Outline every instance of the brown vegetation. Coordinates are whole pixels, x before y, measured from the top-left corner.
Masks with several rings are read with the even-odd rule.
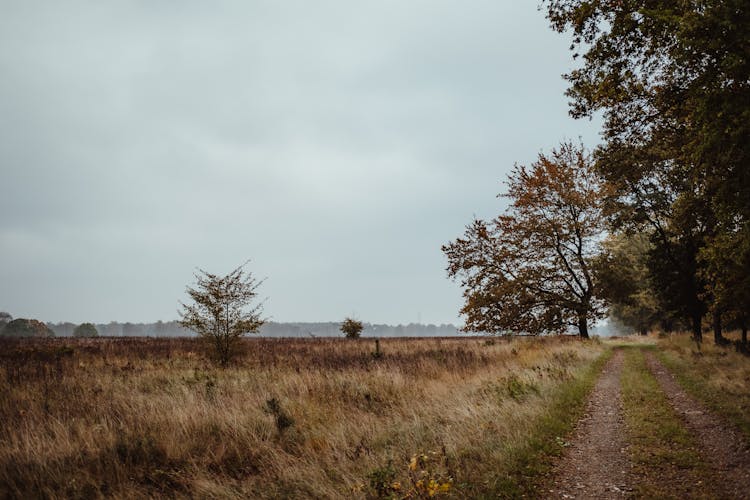
[[[527,334],[564,333],[575,327],[582,338],[589,338],[588,328],[591,321],[603,317],[603,304],[596,289],[593,262],[599,251],[599,241],[606,226],[602,206],[606,191],[592,168],[592,159],[584,147],[568,142],[546,155],[542,154],[529,167],[517,165],[507,178],[508,192],[501,195],[511,200],[506,212],[490,221],[474,220],[461,237],[441,248],[448,258],[448,273],[451,278],[459,280],[464,290],[465,303],[460,312],[466,316],[465,331]]]
[[[197,333],[212,348],[215,359],[224,367],[236,353],[238,343],[243,336],[249,333],[256,333],[265,321],[261,318],[262,304],[252,304],[257,296],[257,290],[262,282],[253,277],[252,273],[244,269],[245,263],[223,277],[200,269],[195,275],[196,282],[195,287],[188,286],[186,291],[192,300],[190,304],[181,303],[180,324],[184,327]]]
[[[394,339],[381,341],[381,356],[373,356],[373,340],[315,339],[243,339],[243,354],[225,369],[218,370],[198,351],[200,343],[189,339],[86,339],[3,341],[0,362],[0,496],[21,497],[141,497],[151,495],[246,497],[365,497],[439,494],[460,497],[517,493],[528,487],[526,475],[540,464],[539,455],[559,452],[561,438],[577,416],[599,365],[591,365],[604,349],[599,343],[560,339],[497,340],[481,338],[455,339]]]

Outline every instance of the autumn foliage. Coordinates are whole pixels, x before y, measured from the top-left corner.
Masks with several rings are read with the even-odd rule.
[[[524,333],[529,334],[564,333],[574,326],[581,337],[588,337],[588,322],[602,316],[603,305],[597,297],[591,262],[597,251],[605,225],[601,207],[604,189],[591,168],[589,154],[581,147],[568,142],[548,154],[540,154],[537,161],[530,166],[516,166],[508,178],[508,192],[502,195],[512,201],[505,213],[490,221],[476,220],[467,227],[464,236],[442,247],[449,260],[448,272],[451,277],[459,280],[464,289],[465,303],[461,311],[466,317],[466,330],[500,333]]]

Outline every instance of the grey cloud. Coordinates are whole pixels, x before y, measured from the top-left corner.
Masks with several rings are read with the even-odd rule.
[[[224,272],[250,257],[252,270],[266,277],[267,312],[278,320],[333,320],[355,311],[365,320],[379,322],[456,321],[461,292],[445,278],[439,245],[459,235],[473,214],[490,217],[502,209],[501,180],[514,162],[526,162],[564,138],[581,136],[593,146],[596,124],[569,120],[560,75],[570,67],[565,40],[552,32],[533,4],[507,1],[317,2],[287,2],[4,2],[0,28],[0,283],[0,310],[47,320],[144,321],[172,318],[194,266]]]

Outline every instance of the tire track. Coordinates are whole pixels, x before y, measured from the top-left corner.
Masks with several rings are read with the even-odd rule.
[[[711,471],[712,479],[718,489],[715,494],[719,498],[750,498],[750,447],[741,434],[731,425],[709,411],[700,403],[687,394],[678,384],[672,375],[650,351],[645,353],[647,366],[655,377],[675,410],[682,418],[686,426],[696,438],[702,456]]]
[[[552,471],[552,482],[548,489],[549,497],[572,499],[618,499],[630,495],[634,482],[631,470],[632,466],[628,455],[622,411],[620,388],[620,377],[623,365],[623,353],[619,348],[605,367],[593,390],[587,405],[584,416],[577,424],[570,444],[563,456]]]

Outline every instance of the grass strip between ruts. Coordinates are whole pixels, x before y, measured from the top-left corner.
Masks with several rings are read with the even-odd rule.
[[[635,492],[637,496],[648,498],[690,498],[710,496],[703,481],[706,467],[702,461],[694,439],[670,403],[658,382],[646,365],[643,350],[650,347],[633,347],[625,347],[624,367],[621,379],[623,409],[628,437],[630,455],[639,481]]]

